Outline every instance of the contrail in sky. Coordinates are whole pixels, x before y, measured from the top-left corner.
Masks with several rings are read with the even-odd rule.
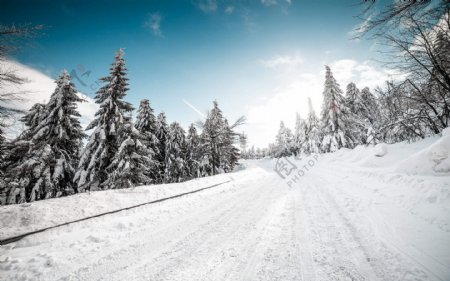
[[[183,102],[192,109],[198,114],[202,117],[205,118],[206,118],[206,115],[199,110],[193,105],[184,99],[182,99]]]

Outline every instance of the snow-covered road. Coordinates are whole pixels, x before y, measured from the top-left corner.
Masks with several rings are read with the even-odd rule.
[[[450,280],[450,238],[449,225],[432,221],[410,212],[382,191],[390,188],[394,179],[388,181],[381,175],[330,161],[319,161],[291,186],[273,170],[275,161],[247,161],[245,169],[228,175],[232,182],[191,195],[88,221],[44,232],[0,248],[0,280],[283,280]]]

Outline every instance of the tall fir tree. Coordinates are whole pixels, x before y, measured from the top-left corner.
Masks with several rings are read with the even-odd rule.
[[[17,146],[14,154],[21,152],[19,159],[9,160],[8,173],[6,177],[9,181],[10,189],[7,196],[7,203],[16,203],[26,201],[31,201],[71,194],[77,189],[73,183],[73,177],[76,169],[81,142],[84,137],[79,120],[80,115],[77,110],[77,103],[82,102],[81,98],[77,95],[76,90],[67,71],[62,74],[56,81],[57,87],[44,109],[41,105],[35,105],[30,112],[22,119],[29,128],[16,141]]]
[[[364,87],[361,92],[361,99],[362,109],[360,113],[357,117],[359,119],[358,122],[363,129],[362,131],[362,135],[360,139],[362,144],[375,144],[379,142],[380,138],[378,132],[380,124],[380,114],[378,102],[374,95],[373,95],[368,87]]]
[[[157,181],[159,177],[159,163],[157,157],[160,151],[159,145],[159,141],[157,136],[158,132],[158,126],[154,111],[150,104],[149,100],[145,99],[140,102],[140,105],[136,119],[135,128],[139,131],[142,136],[142,141],[144,145],[148,148],[153,156],[155,164],[148,168],[147,175],[153,179],[153,183]]]
[[[285,157],[292,156],[294,153],[295,148],[294,147],[294,137],[291,130],[285,126],[283,121],[281,121],[280,124],[279,130],[276,136],[276,142],[275,144],[277,148],[276,151],[276,157]]]
[[[212,175],[218,174],[221,170],[220,155],[223,141],[223,137],[225,125],[223,114],[218,105],[217,101],[213,101],[213,109],[209,112],[204,124],[202,134],[202,138],[205,143],[206,150],[206,154],[208,158],[208,162],[207,169],[209,174]]]
[[[158,183],[165,183],[166,157],[166,143],[168,135],[169,129],[166,119],[166,116],[164,112],[162,112],[157,116],[156,127],[156,136],[158,140],[158,151],[156,155],[156,159],[158,162],[159,169],[158,174]]]
[[[224,119],[224,127],[222,128],[221,141],[219,148],[219,154],[221,166],[221,170],[227,173],[232,171],[238,162],[240,155],[239,150],[234,144],[237,135],[231,128],[228,123],[227,119]]]
[[[348,109],[346,108],[344,99],[342,92],[329,67],[327,65],[326,68],[325,87],[323,94],[324,99],[323,100],[322,112],[321,116],[323,137],[322,144],[322,152],[333,152],[343,147],[350,148],[354,148],[356,141],[353,131],[352,133],[352,123],[351,116]]]
[[[185,132],[181,126],[176,122],[172,122],[169,128],[168,134],[166,139],[165,160],[164,182],[168,183],[171,182],[180,182],[188,179],[188,167],[186,161],[186,156],[187,148],[185,136]]]
[[[355,83],[351,82],[347,85],[346,91],[345,100],[346,105],[351,112],[355,114],[360,110],[359,103],[360,96],[360,92]]]
[[[317,116],[312,105],[311,98],[308,97],[308,101],[309,113],[306,122],[305,140],[302,147],[305,154],[310,154],[319,153],[321,149],[321,140],[320,121]]]
[[[206,164],[204,160],[205,160],[204,153],[204,144],[201,140],[199,135],[198,135],[196,127],[192,123],[188,129],[188,133],[186,139],[186,147],[187,145],[186,154],[186,159],[188,171],[189,178],[196,178],[204,176],[204,172],[203,165]]]
[[[243,131],[239,136],[239,142],[241,153],[241,157],[245,159],[247,158],[247,135]]]
[[[296,113],[296,119],[294,137],[294,151],[295,155],[299,155],[302,151],[304,142],[305,142],[306,127],[306,123],[304,119],[302,119],[299,113]]]
[[[110,75],[100,79],[105,85],[98,90],[95,97],[96,101],[100,106],[95,118],[86,129],[93,130],[88,142],[82,152],[77,172],[75,178],[79,191],[115,188],[114,185],[107,181],[109,174],[107,169],[111,164],[118,151],[120,145],[118,133],[123,127],[131,123],[131,117],[126,115],[134,109],[131,104],[123,100],[128,90],[128,81],[123,49],[120,49],[115,56],[115,61],[110,68]]]
[[[141,185],[147,185],[153,183],[154,179],[149,171],[154,171],[157,167],[157,162],[154,157],[154,152],[145,145],[146,137],[142,135],[140,131],[135,128],[132,124],[129,123],[124,125],[118,133],[119,135],[120,145],[110,165],[107,169],[109,172],[109,176],[104,185],[113,188],[129,188]]]

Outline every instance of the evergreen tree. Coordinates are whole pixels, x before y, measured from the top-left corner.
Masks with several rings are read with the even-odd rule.
[[[166,165],[166,142],[168,135],[169,128],[167,124],[166,117],[164,112],[162,112],[158,115],[156,123],[156,136],[158,140],[158,151],[156,155],[156,160],[158,161],[159,171],[158,181],[159,183],[163,183],[165,178]]]
[[[204,145],[199,136],[197,130],[192,123],[189,128],[187,137],[186,138],[186,147],[187,145],[186,154],[186,159],[188,171],[189,178],[196,178],[204,176],[203,165],[205,165],[204,149]]]
[[[148,167],[147,175],[155,181],[159,179],[159,163],[156,157],[157,157],[160,152],[159,149],[159,141],[157,136],[158,132],[157,122],[156,118],[154,114],[154,110],[151,108],[149,100],[145,99],[140,102],[140,106],[138,110],[138,114],[136,118],[135,127],[140,133],[142,136],[141,142],[149,149],[155,160],[152,166],[153,168]]]
[[[322,140],[320,129],[320,122],[313,108],[312,103],[310,98],[308,97],[309,114],[306,122],[305,140],[302,147],[305,154],[319,153],[321,149],[321,138]]]
[[[322,152],[332,152],[344,147],[349,148],[353,148],[356,143],[355,137],[352,131],[352,121],[348,110],[345,106],[344,98],[342,95],[342,91],[332,74],[330,68],[326,65],[326,71],[325,88],[323,94],[324,97],[321,116],[323,136],[322,145]]]
[[[241,157],[245,159],[248,158],[247,155],[247,136],[243,131],[239,136],[239,141],[241,152]]]
[[[4,171],[9,167],[19,162],[22,158],[31,148],[31,138],[33,137],[33,133],[42,120],[43,116],[45,112],[45,105],[39,103],[35,103],[30,109],[27,114],[20,118],[20,120],[27,128],[14,140],[10,142],[4,142],[3,145],[4,152],[3,156],[3,160],[0,165],[0,169]]]
[[[219,149],[219,154],[221,166],[221,170],[227,173],[232,171],[238,162],[240,156],[238,148],[234,144],[234,140],[237,135],[230,127],[227,120],[224,118],[224,126],[222,130],[222,134]]]
[[[94,129],[81,155],[79,166],[75,178],[79,191],[89,190],[106,189],[115,187],[108,181],[107,181],[109,174],[107,169],[111,164],[118,151],[120,145],[118,133],[126,124],[130,124],[131,118],[125,115],[134,109],[131,104],[123,100],[128,90],[128,85],[127,70],[125,66],[124,53],[123,49],[120,49],[115,56],[115,60],[110,69],[110,75],[100,79],[106,84],[98,90],[95,97],[96,101],[100,106],[95,118],[86,129]]]
[[[209,112],[203,127],[202,138],[204,141],[207,149],[206,154],[208,158],[208,163],[207,168],[209,175],[214,175],[219,173],[221,165],[220,160],[220,150],[222,143],[225,124],[223,115],[221,110],[219,109],[217,101],[213,101],[213,109]]]
[[[283,121],[280,122],[280,127],[278,133],[276,137],[276,145],[277,149],[276,153],[276,157],[285,157],[292,156],[294,151],[294,137],[290,129],[285,126]]]
[[[185,136],[185,132],[181,126],[177,122],[173,122],[170,126],[166,140],[165,159],[165,165],[164,182],[168,183],[171,182],[180,182],[188,179],[188,166],[186,162],[186,148],[187,148]]]
[[[16,203],[26,201],[31,201],[71,194],[75,189],[73,178],[78,160],[79,150],[81,146],[81,141],[84,136],[78,119],[80,115],[77,110],[77,103],[83,100],[77,96],[75,87],[70,81],[70,75],[65,71],[56,81],[57,87],[45,109],[40,105],[34,105],[30,113],[21,119],[29,128],[16,140],[17,148],[13,151],[15,159],[9,159],[8,173],[5,177],[9,179],[8,203]]]
[[[346,106],[352,113],[356,114],[358,113],[360,109],[360,105],[359,101],[360,97],[360,92],[359,90],[353,82],[350,82],[347,86],[345,100]]]
[[[156,160],[154,158],[154,152],[144,144],[147,139],[146,136],[143,136],[140,131],[135,128],[132,124],[129,123],[124,125],[119,133],[120,137],[120,145],[117,152],[114,156],[114,158],[110,165],[107,169],[110,174],[104,185],[114,188],[128,188],[141,185],[148,185],[154,181],[149,171],[154,171],[157,164]]]
[[[203,126],[202,139],[204,141],[205,149],[205,154],[208,160],[208,164],[205,167],[209,175],[214,175],[219,173],[232,171],[237,163],[239,156],[239,150],[234,145],[235,138],[237,135],[232,128],[238,125],[241,119],[236,122],[233,126],[229,126],[228,122],[224,116],[218,105],[217,101],[213,101],[213,108],[209,113]]]
[[[354,135],[357,142],[362,144],[366,144],[370,134],[371,141],[375,140],[374,131],[375,133],[374,124],[375,120],[377,117],[377,108],[378,106],[374,97],[366,86],[361,92],[352,81],[347,87],[345,102],[346,100],[346,106],[348,109],[348,114],[353,120],[354,126],[352,130]]]
[[[379,127],[380,113],[378,103],[375,97],[371,92],[367,86],[361,92],[361,109],[359,115],[357,116],[359,123],[363,128],[362,135],[360,138],[362,144],[375,144],[379,142],[379,138],[377,132]]]
[[[294,150],[295,155],[299,155],[302,151],[302,147],[304,143],[305,139],[306,129],[306,123],[304,119],[303,120],[298,112],[296,115],[296,119],[294,137],[294,146],[295,152]]]
[[[255,159],[256,157],[256,153],[254,145],[252,145],[252,146],[248,152],[248,159]]]

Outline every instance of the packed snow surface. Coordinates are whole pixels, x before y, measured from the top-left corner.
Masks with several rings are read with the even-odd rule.
[[[0,247],[0,280],[293,280],[402,280],[450,280],[450,172],[441,166],[449,157],[448,135],[415,142],[386,145],[384,155],[377,156],[379,147],[359,147],[330,154],[292,159],[242,161],[242,168],[233,173],[177,184],[139,187],[129,190],[114,190],[94,192],[63,198],[0,208],[1,238],[27,231],[196,189],[227,180],[232,182],[217,187],[182,197],[58,228],[27,237],[20,241]]]

